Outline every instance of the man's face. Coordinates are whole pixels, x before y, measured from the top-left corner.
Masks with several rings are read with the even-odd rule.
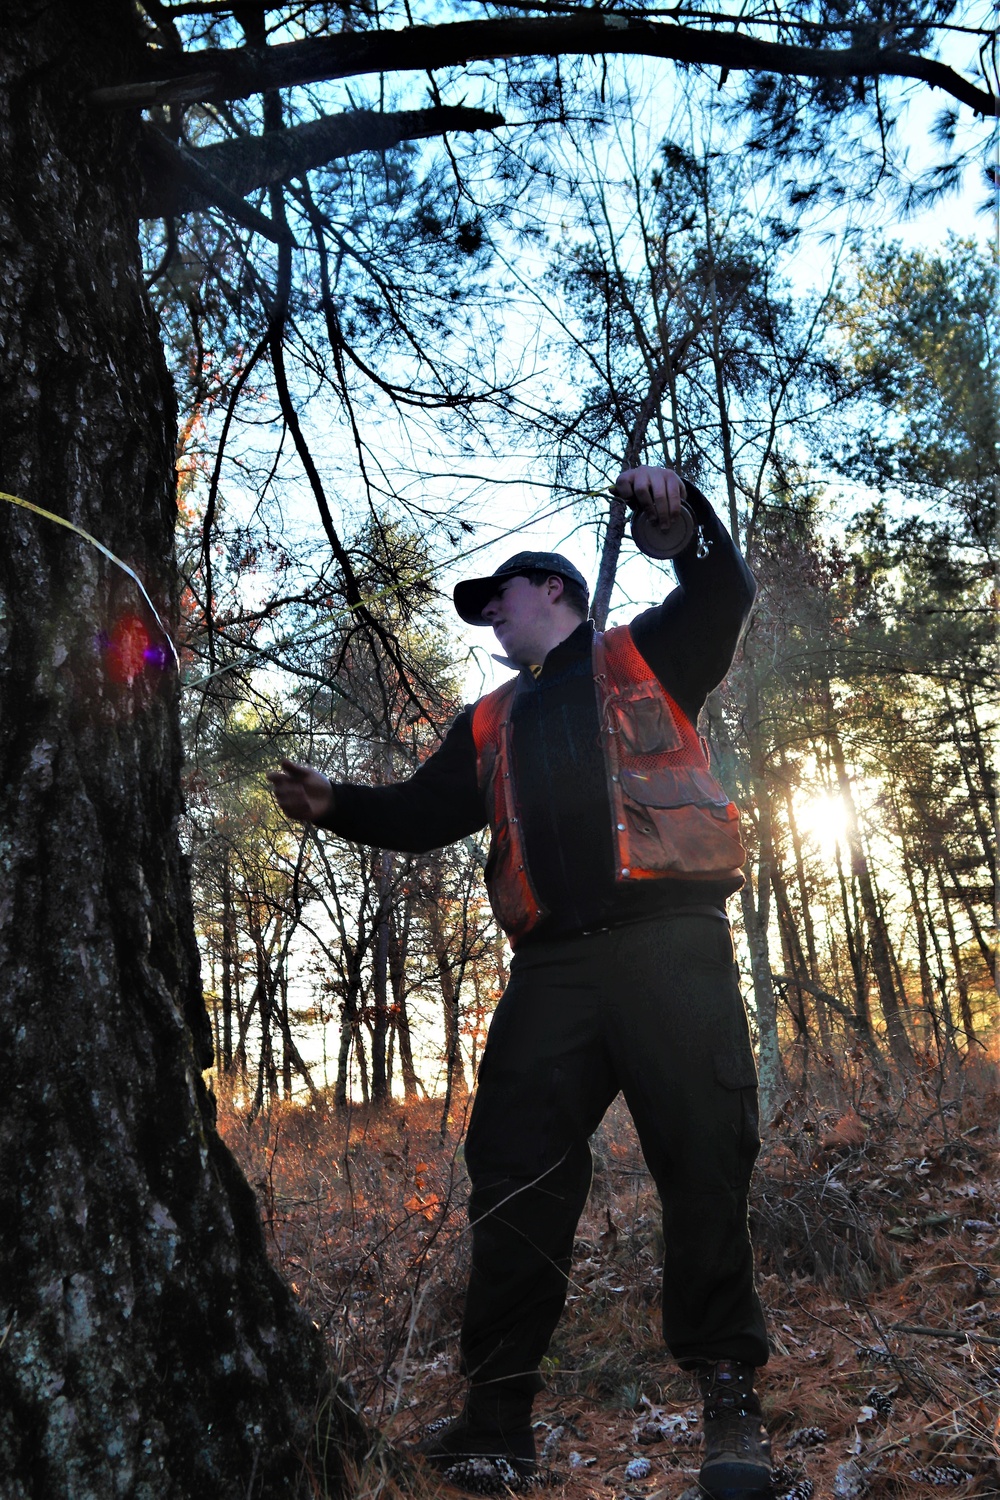
[[[498,640],[508,658],[521,665],[539,665],[552,647],[553,610],[562,594],[562,580],[553,575],[544,585],[535,586],[526,577],[516,576],[502,580],[493,596],[482,610],[482,618],[491,625]]]

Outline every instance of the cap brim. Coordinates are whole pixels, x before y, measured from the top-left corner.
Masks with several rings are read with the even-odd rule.
[[[467,623],[478,626],[484,626],[489,623],[482,618],[482,610],[494,595],[503,580],[495,577],[489,577],[463,581],[455,586],[453,594],[454,605],[457,613]]]

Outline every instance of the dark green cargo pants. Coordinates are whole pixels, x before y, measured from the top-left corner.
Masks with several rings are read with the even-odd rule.
[[[472,1268],[462,1334],[463,1368],[474,1384],[499,1380],[513,1394],[541,1389],[538,1368],[564,1305],[575,1230],[589,1190],[592,1169],[588,1140],[619,1090],[624,1094],[664,1209],[663,1324],[667,1346],[682,1366],[725,1357],[762,1365],[768,1356],[764,1318],[755,1288],[747,1218],[748,1183],[759,1147],[755,1068],[728,924],[719,917],[683,913],[588,935],[523,946],[513,959],[508,986],[492,1018],[465,1150],[471,1182]]]

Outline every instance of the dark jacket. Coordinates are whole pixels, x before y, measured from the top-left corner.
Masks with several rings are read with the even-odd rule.
[[[534,886],[548,914],[528,940],[635,920],[678,905],[721,902],[742,883],[738,877],[719,881],[645,880],[630,886],[616,885],[607,782],[599,736],[591,657],[592,623],[587,621],[548,654],[539,677],[520,671],[511,716],[516,779],[526,849]],[[752,575],[708,502],[689,486],[689,499],[709,545],[707,555],[699,558],[694,543],[673,562],[680,587],[630,622],[634,643],[666,691],[695,724],[706,697],[727,672],[756,591]],[[335,812],[325,825],[346,839],[401,851],[424,852],[472,834],[487,826],[487,811],[478,783],[470,707],[457,716],[444,741],[411,778],[384,788],[335,784]]]
[[[593,635],[592,679],[610,819],[615,884],[680,880],[717,891],[721,883],[740,882],[746,855],[739,838],[739,812],[711,773],[705,742],[679,705],[668,695],[633,642],[629,627],[621,626]],[[484,874],[493,911],[514,947],[543,925],[548,915],[535,888],[520,816],[521,804],[512,739],[512,713],[517,691],[516,680],[481,698],[474,708],[472,726],[477,755],[477,778],[487,808],[491,832],[490,852]]]

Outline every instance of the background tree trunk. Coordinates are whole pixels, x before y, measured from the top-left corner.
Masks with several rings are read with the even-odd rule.
[[[178,841],[180,751],[176,673],[133,582],[89,545],[55,524],[0,502],[0,737],[3,856],[0,878],[0,1087],[5,1102],[0,1177],[0,1297],[8,1325],[0,1363],[0,1462],[5,1500],[72,1500],[277,1497],[298,1493],[320,1399],[330,1393],[321,1338],[268,1264],[254,1196],[214,1131],[212,1102],[200,1077],[212,1054],[184,863]],[[0,41],[0,222],[4,239],[0,316],[2,360],[0,487],[78,522],[136,568],[168,622],[175,620],[173,398],[142,280],[137,238],[136,118],[92,112],[85,100],[90,88],[127,73],[140,39],[129,0],[10,0]]]
[[[614,498],[610,500],[610,510],[603,540],[601,557],[591,610],[596,629],[603,631],[606,625],[628,513],[625,501]],[[650,387],[629,437],[622,463],[622,470],[637,467],[649,426],[655,414],[665,388],[669,359],[666,355],[663,365],[658,366],[651,378]]]
[[[374,851],[373,856],[373,877],[378,899],[372,981],[373,1009],[371,1064],[372,1072],[372,1101],[377,1106],[385,1106],[391,1102],[387,1063],[387,1046],[389,1034],[389,960],[393,875],[393,855],[387,851]]]
[[[228,1074],[233,1066],[233,984],[234,974],[238,969],[238,953],[235,914],[233,909],[231,877],[228,852],[224,855],[221,865],[222,895],[221,961],[222,965],[222,1053],[219,1061],[222,1071]]]
[[[407,995],[406,961],[413,904],[412,890],[407,884],[403,891],[403,908],[401,913],[397,902],[392,914],[393,920],[390,932],[389,968],[396,1030],[399,1046],[400,1066],[404,1089],[404,1099],[408,1104],[419,1097],[419,1086],[413,1062]]]
[[[863,843],[857,814],[852,781],[847,769],[843,747],[832,721],[832,703],[828,702],[829,721],[827,733],[839,791],[847,816],[847,838],[851,856],[852,874],[859,888],[867,926],[871,958],[890,1050],[896,1065],[905,1070],[913,1065],[913,1055],[893,974],[890,939],[879,903],[869,862]]]

